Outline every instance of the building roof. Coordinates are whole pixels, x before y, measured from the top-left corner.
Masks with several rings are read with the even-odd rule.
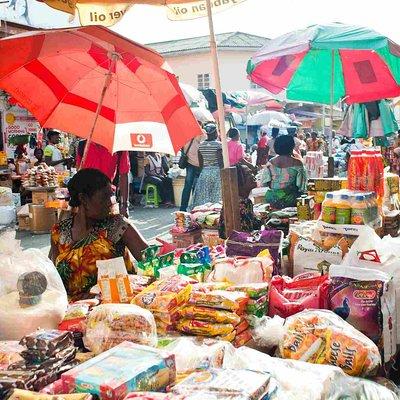
[[[167,55],[189,53],[208,51],[210,47],[208,34],[205,36],[195,37],[147,44],[147,46],[151,47],[162,55]],[[216,39],[217,45],[219,50],[245,50],[254,51],[262,47],[270,39],[263,37],[241,32],[228,32],[230,33],[217,34]]]

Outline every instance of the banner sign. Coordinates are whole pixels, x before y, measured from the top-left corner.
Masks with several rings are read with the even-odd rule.
[[[167,15],[168,19],[177,21],[182,20],[188,20],[197,18],[206,17],[207,13],[206,1],[196,1],[183,4],[171,4],[167,6]],[[211,0],[212,13],[215,13],[224,11],[234,6],[247,0]]]

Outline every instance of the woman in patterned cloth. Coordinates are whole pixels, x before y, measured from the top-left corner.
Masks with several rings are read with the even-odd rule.
[[[295,142],[293,137],[288,135],[284,135],[277,137],[274,143],[274,150],[278,155],[270,160],[262,172],[261,181],[262,186],[270,188],[266,193],[265,201],[270,204],[272,208],[277,210],[296,206],[296,200],[300,195],[306,191],[307,183],[306,171],[303,162],[292,154],[295,148]]]
[[[50,257],[54,263],[67,291],[68,295],[76,299],[84,297],[97,282],[97,272],[96,261],[109,259],[122,256],[129,273],[134,269],[129,256],[128,249],[136,259],[140,259],[142,250],[147,247],[147,243],[134,227],[122,215],[111,215],[113,189],[109,178],[97,169],[82,169],[71,179],[68,185],[70,197],[70,206],[77,209],[76,213],[54,226],[51,233],[51,244]]]
[[[221,179],[220,170],[223,166],[222,150],[222,146],[221,142],[217,140],[218,136],[217,128],[215,124],[208,124],[203,127],[207,135],[207,139],[200,144],[198,152],[200,168],[202,169],[196,185],[195,193],[194,194],[193,207],[199,206],[208,203],[213,203],[220,202],[222,198],[221,189]]]

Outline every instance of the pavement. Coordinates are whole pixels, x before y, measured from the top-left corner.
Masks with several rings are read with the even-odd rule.
[[[157,237],[159,237],[165,240],[169,240],[170,236],[169,231],[173,225],[174,219],[172,213],[179,209],[161,207],[157,208],[142,208],[137,207],[130,211],[130,222],[136,226],[136,227],[148,242],[154,242]],[[50,247],[50,235],[48,234],[37,235],[24,231],[17,231],[17,239],[21,239],[21,244],[24,249],[29,248],[37,248],[48,254]]]

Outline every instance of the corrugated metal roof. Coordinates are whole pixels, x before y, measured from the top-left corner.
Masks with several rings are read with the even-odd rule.
[[[217,34],[216,37],[217,45],[219,49],[241,49],[245,48],[251,50],[255,50],[261,48],[270,39],[263,37],[240,32],[228,32],[230,33]],[[209,35],[204,36],[188,38],[162,42],[152,43],[146,44],[161,54],[165,54],[181,52],[190,52],[198,50],[204,50],[209,49]]]

